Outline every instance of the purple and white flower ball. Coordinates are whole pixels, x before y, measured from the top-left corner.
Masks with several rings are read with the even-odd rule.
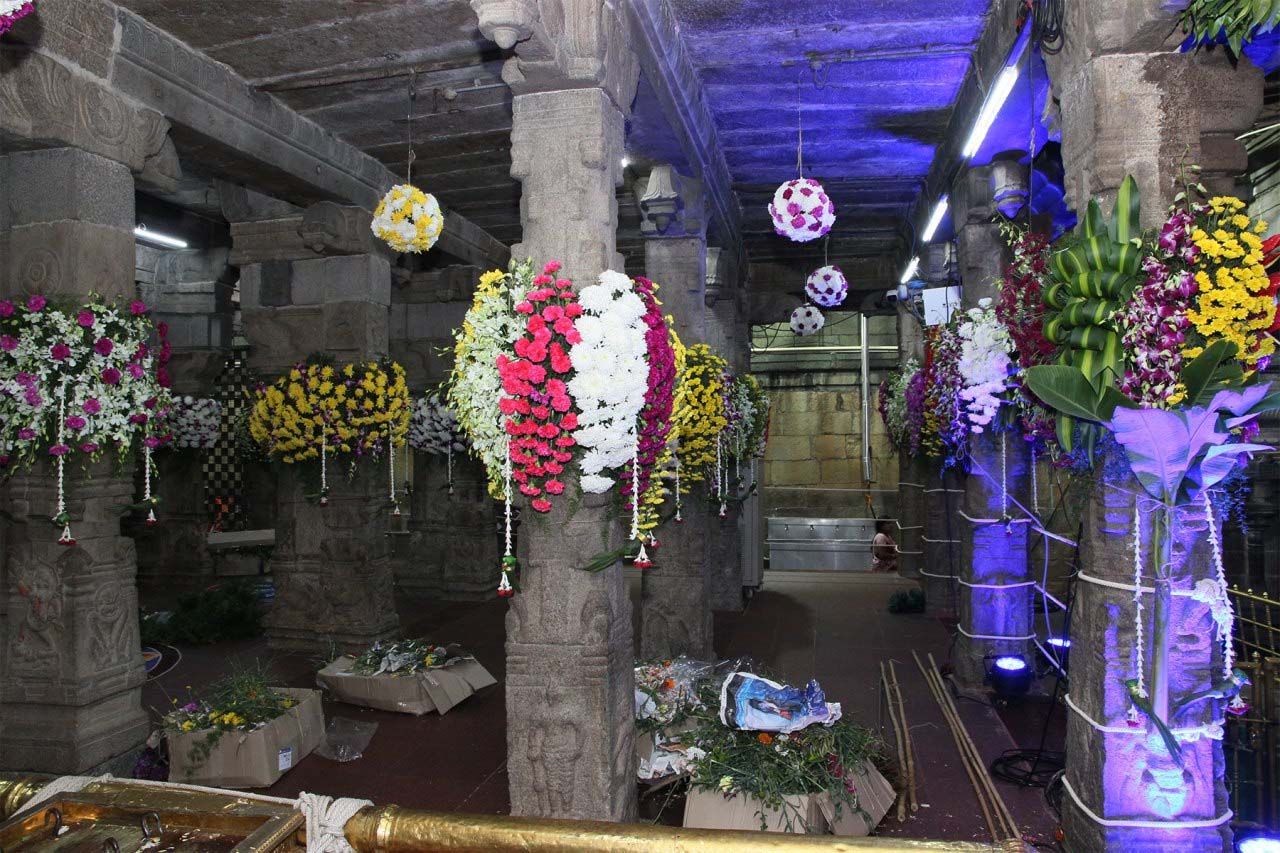
[[[817,305],[828,308],[833,308],[843,303],[848,293],[848,282],[839,267],[832,265],[827,265],[814,270],[807,279],[805,290],[810,300]]]
[[[796,242],[807,242],[826,235],[830,231],[835,219],[834,203],[827,195],[819,182],[806,178],[799,178],[787,182],[778,187],[768,209],[776,232]]]
[[[821,312],[814,306],[806,304],[795,309],[792,313],[790,319],[790,326],[793,332],[801,336],[809,336],[819,331],[825,323],[825,319]]]

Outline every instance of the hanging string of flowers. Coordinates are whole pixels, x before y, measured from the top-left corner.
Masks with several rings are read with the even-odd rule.
[[[140,300],[113,306],[93,297],[84,306],[54,306],[43,296],[35,293],[22,302],[0,300],[0,475],[30,466],[47,457],[56,461],[58,502],[52,521],[62,529],[61,543],[75,545],[65,504],[64,478],[66,463],[77,457],[93,460],[112,450],[122,461],[137,442],[147,449],[160,446],[168,437],[163,425],[170,403],[164,362],[168,355],[168,343],[162,335],[160,350],[154,353],[148,341],[153,330],[148,307]],[[153,499],[145,504],[153,511]]]
[[[543,514],[552,510],[551,498],[564,492],[565,484],[560,477],[572,458],[578,419],[568,385],[574,366],[568,351],[581,337],[572,321],[583,312],[569,279],[554,277],[561,264],[551,260],[533,280],[534,287],[514,309],[526,318],[524,331],[513,344],[514,358],[506,353],[498,355],[497,365],[503,391],[498,406],[505,417],[504,428],[510,440],[511,475],[520,493],[531,499],[531,507]]]
[[[926,357],[922,381],[924,393],[921,409],[920,447],[928,456],[942,459],[946,468],[955,465],[963,467],[967,458],[969,424],[963,413],[963,402],[960,393],[965,384],[959,370],[961,342],[954,322],[930,328],[926,334]]]
[[[596,284],[584,287],[578,296],[581,314],[575,319],[566,316],[560,320],[569,334],[576,332],[569,355],[574,373],[567,386],[578,410],[577,427],[572,436],[583,449],[579,462],[582,472],[581,487],[584,492],[598,494],[609,491],[616,482],[607,473],[639,458],[638,420],[645,403],[649,375],[646,304],[628,276],[612,271],[604,271]],[[630,466],[633,477],[637,466]]]
[[[461,430],[469,439],[472,452],[486,467],[489,494],[496,500],[503,500],[508,441],[501,409],[502,381],[497,368],[498,357],[513,353],[515,342],[525,332],[525,315],[516,313],[515,306],[525,301],[525,295],[533,286],[534,271],[531,262],[513,262],[507,271],[493,270],[482,275],[460,330],[456,334],[453,369],[448,383],[447,399]]]
[[[890,442],[897,452],[914,456],[920,450],[920,422],[911,417],[908,388],[918,377],[922,378],[919,362],[909,358],[901,367],[882,382],[878,403]]]
[[[999,288],[996,313],[1012,340],[1014,361],[1020,372],[1037,365],[1052,363],[1056,348],[1044,335],[1045,314],[1044,293],[1051,286],[1050,261],[1052,247],[1045,235],[1004,223],[1002,229],[1011,249],[1012,259],[1005,269]],[[1014,411],[1025,439],[1032,443],[1032,454],[1048,451],[1055,460],[1060,459],[1055,437],[1053,414],[1016,379],[1010,379],[1017,389],[1012,398]]]
[[[407,441],[410,447],[418,451],[446,456],[448,493],[453,495],[453,458],[455,453],[465,452],[468,445],[453,413],[449,406],[441,389],[436,389],[415,402],[410,419]]]
[[[340,368],[316,358],[298,364],[276,382],[259,390],[250,415],[249,430],[254,440],[272,456],[289,465],[314,460],[322,463],[320,501],[327,504],[328,488],[327,477],[328,457],[337,453],[350,454],[354,461],[367,456],[378,458],[390,448],[404,444],[409,429],[410,401],[403,368],[395,362],[348,363]]]
[[[668,496],[674,495],[675,509],[674,519],[681,522],[680,472],[676,449],[678,441],[675,413],[684,407],[685,391],[683,380],[686,361],[686,349],[680,340],[674,326],[674,319],[668,315],[663,319],[671,352],[670,397],[665,440],[659,449],[654,463],[650,468],[650,476],[642,497],[638,527],[642,534],[647,536],[651,545],[657,544],[653,534],[661,519],[660,511]],[[655,405],[655,418],[661,410],[661,391],[654,393]],[[641,477],[645,478],[645,470],[642,466]],[[651,349],[651,369],[654,362]],[[652,392],[661,385],[650,387]],[[655,470],[659,476],[651,476]],[[641,435],[646,435],[644,427]]]
[[[644,306],[643,320],[648,375],[639,420],[635,457],[636,465],[623,471],[619,486],[626,508],[633,513],[636,536],[652,544],[652,532],[658,521],[658,509],[665,498],[662,478],[654,474],[669,456],[667,452],[678,371],[676,347],[680,346],[673,328],[663,314],[657,296],[659,285],[642,276],[634,280],[635,291]]]
[[[1001,396],[1009,389],[1008,380],[1012,363],[1010,357],[1012,342],[1005,326],[999,320],[990,298],[982,298],[977,307],[969,310],[957,330],[960,341],[960,353],[957,368],[964,383],[959,394],[965,405],[965,414],[972,432],[981,433],[992,421],[1005,401]]]
[[[682,392],[678,399],[674,419],[678,443],[677,453],[683,484],[701,482],[706,478],[716,458],[717,440],[727,425],[721,381],[728,364],[705,344],[697,344],[687,348],[681,384]]]

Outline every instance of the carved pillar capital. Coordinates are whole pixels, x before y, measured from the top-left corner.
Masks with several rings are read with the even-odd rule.
[[[504,48],[515,48],[515,55],[504,63],[502,75],[515,94],[576,88],[601,88],[624,114],[629,112],[639,76],[639,64],[628,43],[629,31],[622,11],[616,0],[562,0],[556,3],[539,3],[534,0],[469,0],[477,13],[481,32]]]
[[[641,233],[645,238],[691,236],[698,236],[705,232],[705,222],[702,183],[696,179],[684,177],[668,164],[655,165],[649,175],[636,185],[637,203],[641,216]]]

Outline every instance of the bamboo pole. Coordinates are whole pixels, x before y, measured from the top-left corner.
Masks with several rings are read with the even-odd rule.
[[[928,671],[917,653],[913,649],[912,654],[921,673],[941,710],[951,732],[961,758],[962,764],[969,778],[992,840],[998,842],[1000,838],[987,803],[986,793],[972,767],[967,752],[962,745],[960,737],[952,722],[944,700]]]
[[[903,700],[899,682],[896,675],[895,663],[891,660],[888,665],[888,672],[898,709],[899,718],[902,722],[908,772],[908,798],[910,810],[915,813],[919,808],[915,767],[914,746],[905,711],[905,705]]]
[[[905,822],[906,818],[908,799],[908,785],[905,778],[908,772],[902,728],[896,714],[896,709],[889,684],[883,659],[879,664],[880,670],[880,679],[888,710],[888,715],[894,732],[897,752],[898,765],[904,779],[902,787],[898,794],[896,803],[897,807],[896,817],[899,822]]]

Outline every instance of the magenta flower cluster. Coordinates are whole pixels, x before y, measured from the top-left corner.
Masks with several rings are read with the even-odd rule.
[[[656,285],[646,277],[634,277],[635,287],[646,307],[645,315],[647,355],[649,370],[644,405],[640,413],[640,425],[638,435],[638,458],[640,473],[638,492],[643,496],[648,490],[656,464],[666,445],[670,432],[676,380],[675,352],[672,346],[667,324],[656,296]],[[628,466],[622,470],[619,486],[628,510],[632,509],[632,469]]]

